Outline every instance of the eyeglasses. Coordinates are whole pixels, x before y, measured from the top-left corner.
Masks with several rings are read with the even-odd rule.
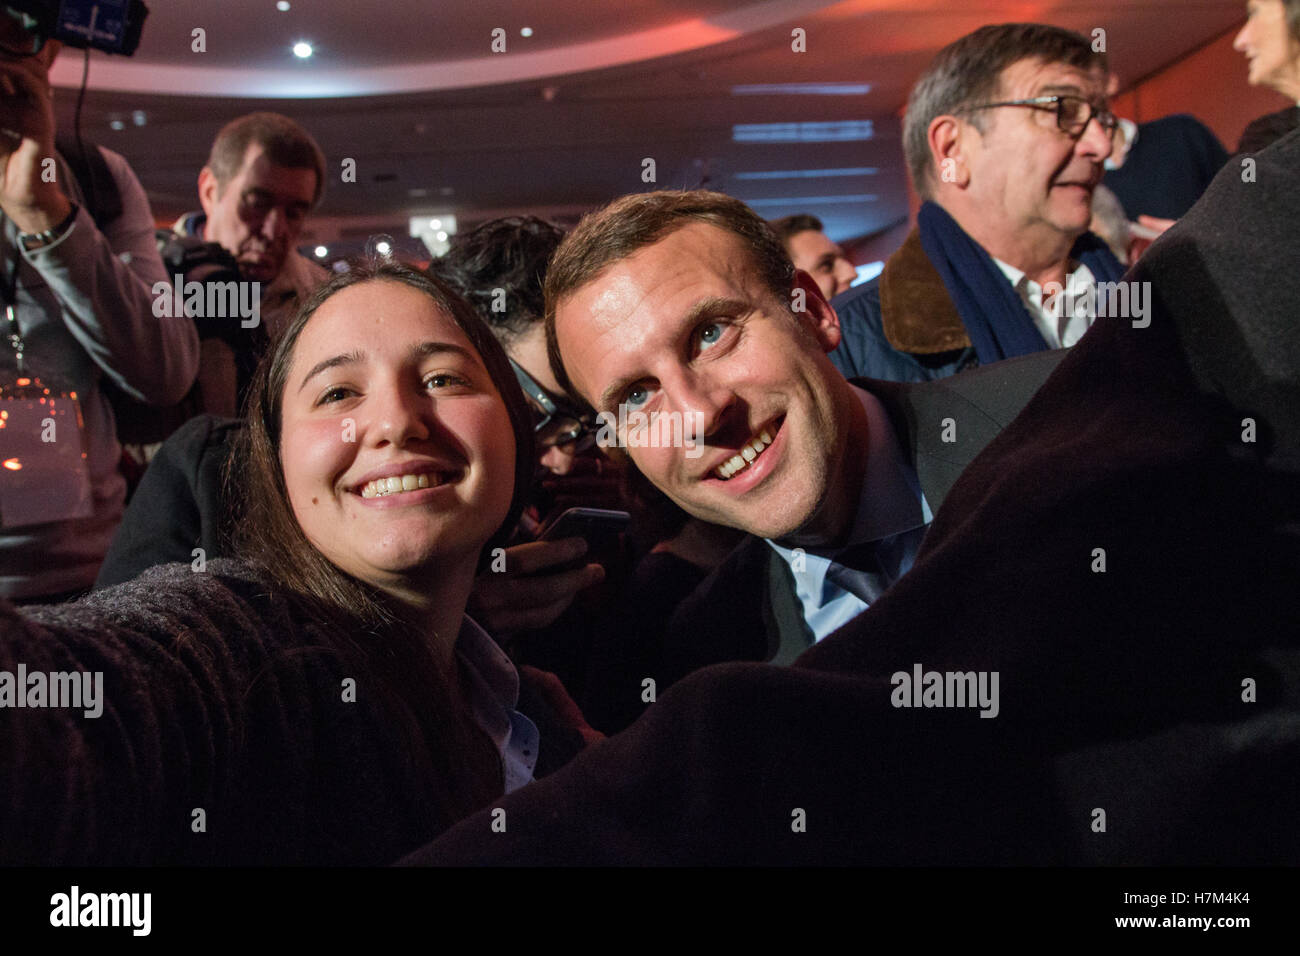
[[[1107,135],[1113,135],[1119,120],[1107,107],[1098,107],[1084,98],[1071,95],[1049,95],[1025,99],[981,104],[962,108],[958,113],[998,107],[1015,106],[1055,111],[1058,128],[1072,137],[1080,137],[1094,117]]]
[[[531,401],[535,422],[535,441],[543,448],[573,444],[575,453],[587,450],[595,444],[595,430],[590,419],[554,397],[512,358],[510,362],[520,387]]]

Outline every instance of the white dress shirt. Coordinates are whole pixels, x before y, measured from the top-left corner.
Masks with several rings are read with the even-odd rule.
[[[804,619],[818,642],[867,608],[868,602],[836,584],[828,575],[836,554],[869,542],[879,542],[876,554],[886,583],[891,584],[912,567],[926,528],[934,518],[920,488],[914,468],[903,456],[891,423],[880,401],[866,391],[853,387],[869,419],[866,465],[858,509],[850,538],[844,547],[830,551],[788,549],[769,539],[768,543],[791,566],[796,592],[804,611]]]
[[[1096,295],[1088,292],[1096,287],[1096,278],[1088,267],[1079,262],[1067,276],[1064,290],[1057,297],[1058,301],[1044,307],[1042,285],[1028,278],[1022,271],[994,257],[994,261],[1010,282],[1033,318],[1035,324],[1050,348],[1067,348],[1073,345],[1087,332],[1095,318]]]

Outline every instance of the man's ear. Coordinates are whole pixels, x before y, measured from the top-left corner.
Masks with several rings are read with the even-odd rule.
[[[969,156],[971,126],[950,115],[941,115],[932,120],[927,131],[927,141],[930,148],[933,164],[930,171],[937,184],[955,184],[959,189],[968,186],[970,181]]]
[[[206,164],[200,171],[198,182],[198,188],[199,198],[205,215],[211,216],[218,200],[220,191],[219,184],[216,176]]]
[[[795,269],[795,285],[792,291],[793,309],[801,298],[804,309],[795,311],[796,317],[814,336],[825,352],[832,352],[839,344],[842,337],[838,315],[823,296],[820,288],[811,275],[803,270]]]

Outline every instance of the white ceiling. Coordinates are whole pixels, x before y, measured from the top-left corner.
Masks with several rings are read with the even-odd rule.
[[[833,237],[844,240],[883,230],[908,214],[897,117],[912,81],[939,47],[984,23],[1039,19],[1089,33],[1102,27],[1114,67],[1133,83],[1232,27],[1244,15],[1242,0],[1094,0],[1090,2],[1011,2],[1007,0],[771,0],[755,3],[714,0],[384,0],[293,0],[290,12],[277,12],[274,0],[152,0],[142,45],[133,59],[93,54],[82,123],[84,135],[128,157],[162,219],[196,207],[195,179],[220,124],[253,109],[274,109],[296,118],[314,134],[329,157],[331,178],[308,235],[325,239],[382,231],[400,233],[412,214],[452,212],[463,225],[491,215],[528,211],[570,219],[586,208],[632,190],[709,185],[753,202],[765,217],[810,210],[824,218]],[[735,124],[869,121],[874,135],[867,141],[782,144],[733,142]],[[868,84],[870,92],[845,95],[735,95],[736,85],[793,83]],[[80,82],[81,52],[67,51],[54,69],[55,85],[74,87]],[[67,89],[57,97],[60,127],[71,124],[73,94]],[[303,38],[316,46],[310,61],[296,60],[289,47]],[[340,182],[341,163],[356,160],[357,182]],[[491,52],[495,28],[506,30],[506,53]],[[806,32],[806,53],[791,50],[793,29]],[[655,159],[657,182],[641,180],[645,158]],[[206,53],[192,51],[194,29],[203,28]],[[798,173],[802,176],[747,178],[744,173]],[[823,170],[858,170],[828,177]]]

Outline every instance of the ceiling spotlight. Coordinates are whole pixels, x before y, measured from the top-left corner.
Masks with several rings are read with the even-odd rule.
[[[291,6],[289,0],[277,0],[276,9],[282,12],[286,12],[290,10]]]
[[[440,241],[446,241],[448,238],[448,233],[443,230],[439,230],[436,234],[436,238]]]
[[[533,36],[533,28],[525,26],[520,31],[521,36],[525,37],[525,38]]]
[[[430,227],[435,230],[441,229],[442,223],[440,219],[436,218],[430,220]]]
[[[301,59],[306,59],[312,56],[313,49],[310,43],[303,41],[299,41],[293,45],[292,50],[295,56]]]
[[[125,123],[119,119],[110,120],[109,125],[112,130],[119,131],[123,130],[125,127]]]
[[[319,245],[314,248],[315,255],[319,258],[325,258],[328,254],[327,246]],[[287,8],[287,3],[284,4]]]
[[[391,252],[391,245],[386,241],[380,240],[375,247],[376,251],[382,256],[388,256]]]
[[[142,127],[146,125],[147,118],[146,113],[142,110],[135,110],[132,114],[132,120],[134,125],[138,127]]]

